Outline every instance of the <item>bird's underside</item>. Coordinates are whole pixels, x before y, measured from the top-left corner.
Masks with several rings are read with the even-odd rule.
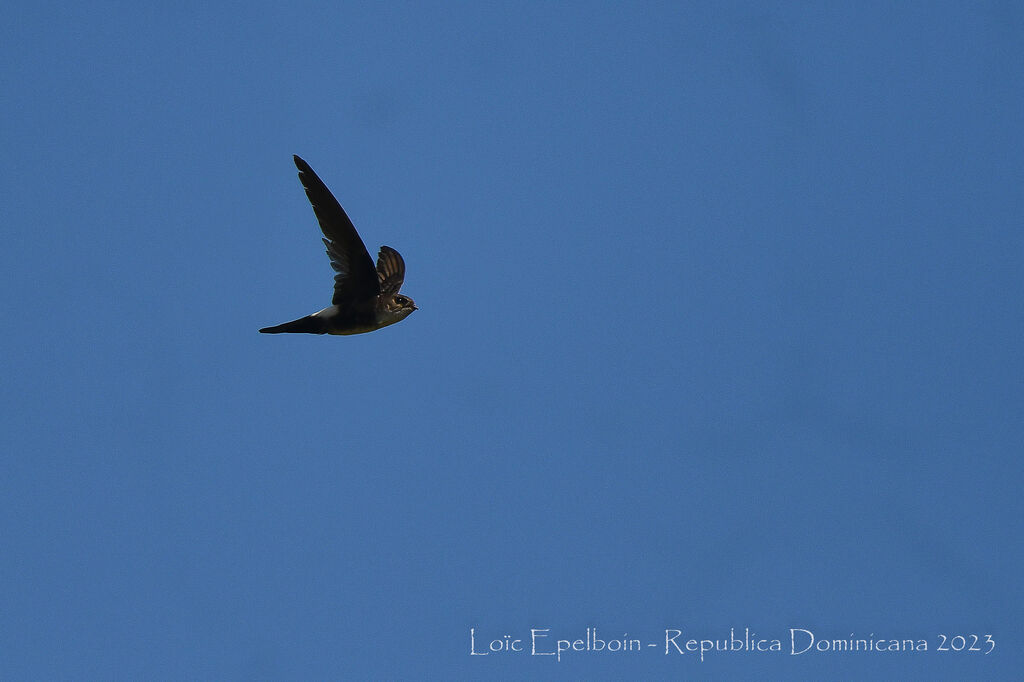
[[[332,305],[314,314],[275,326],[259,329],[263,333],[299,333],[349,335],[370,332],[387,325],[378,324],[374,311],[343,311]],[[335,324],[340,320],[342,324]]]
[[[381,246],[375,267],[361,239],[347,215],[326,186],[304,160],[294,155],[294,162],[299,171],[299,176],[324,235],[324,242],[332,267],[336,272],[332,305],[311,315],[278,325],[260,329],[260,333],[301,333],[347,335],[369,332],[402,320],[417,308],[411,299],[399,293],[405,274],[404,260],[398,252],[387,246]]]

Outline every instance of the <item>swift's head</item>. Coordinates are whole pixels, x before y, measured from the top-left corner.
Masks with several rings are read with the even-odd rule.
[[[384,303],[382,317],[385,318],[385,325],[395,323],[402,320],[414,311],[418,309],[412,299],[402,294],[396,294]]]

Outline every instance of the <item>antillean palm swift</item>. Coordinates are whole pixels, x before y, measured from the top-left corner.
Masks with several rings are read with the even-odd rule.
[[[369,332],[399,322],[418,308],[411,299],[398,293],[404,280],[405,265],[400,253],[387,246],[381,246],[375,268],[362,240],[344,210],[326,186],[302,158],[293,156],[299,177],[324,235],[323,241],[332,267],[336,272],[332,305],[308,316],[275,326],[259,329],[261,333],[301,333],[347,335]]]

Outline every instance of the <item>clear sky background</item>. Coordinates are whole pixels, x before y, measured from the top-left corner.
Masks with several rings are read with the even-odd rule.
[[[641,3],[13,3],[0,26],[2,270],[0,542],[0,676],[4,679],[738,679],[1019,679],[1024,591],[1021,586],[1024,335],[1024,11],[1019,3]],[[333,276],[290,156],[303,155],[342,202],[371,250],[388,243],[407,260],[406,291],[421,308],[403,323],[363,336],[258,335],[257,330],[328,306]],[[550,627],[549,640],[584,638],[586,629],[660,644],[640,652],[470,656],[470,627],[479,643]],[[821,638],[926,639],[928,653],[789,653],[789,628],[809,629]],[[730,628],[784,641],[783,653],[664,654],[666,627],[697,639],[728,639]],[[994,653],[939,652],[940,635],[992,635]]]

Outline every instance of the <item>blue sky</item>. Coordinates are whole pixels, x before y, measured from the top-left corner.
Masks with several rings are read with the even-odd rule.
[[[1016,2],[801,4],[579,3],[48,5],[16,1],[0,29],[3,265],[0,518],[0,677],[7,679],[823,679],[997,679],[1019,674],[1020,662],[1024,287],[1024,13]],[[345,206],[371,251],[388,243],[407,260],[406,290],[421,308],[403,323],[361,337],[263,336],[255,331],[328,305],[332,274],[290,155],[304,156]],[[471,656],[470,628],[478,644],[546,628],[549,640],[641,638],[642,652]],[[924,639],[928,652],[789,652],[791,628],[832,638]],[[784,644],[783,652],[665,653],[666,629],[716,641],[747,629]],[[992,654],[936,650],[954,635],[993,637]]]

